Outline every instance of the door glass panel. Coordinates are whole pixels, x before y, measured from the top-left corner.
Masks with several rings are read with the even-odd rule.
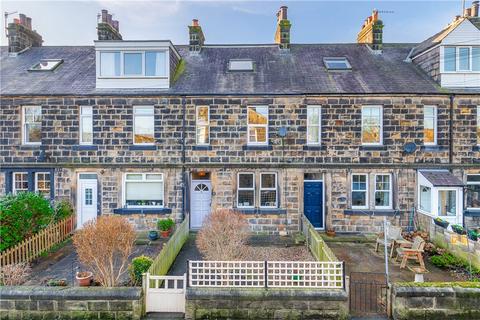
[[[80,180],[87,179],[97,179],[97,175],[93,173],[87,173],[83,174],[79,174],[79,178]]]
[[[455,216],[456,214],[456,191],[454,190],[439,190],[438,195],[438,214],[441,216]]]
[[[84,196],[85,201],[85,205],[92,205],[93,203],[93,189],[91,188],[85,188],[85,198]]]

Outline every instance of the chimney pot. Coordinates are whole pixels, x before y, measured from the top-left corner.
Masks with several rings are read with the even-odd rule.
[[[473,1],[472,3],[471,12],[471,16],[474,17],[478,17],[479,15],[479,4],[480,2],[478,1]]]
[[[18,24],[16,25],[20,24],[20,20],[18,18],[14,18],[13,22],[15,23],[13,24]]]
[[[464,15],[465,17],[469,17],[473,16],[471,14],[472,8],[466,8],[464,11]]]
[[[103,9],[101,11],[101,22],[106,23],[107,23],[107,19],[108,11],[109,10]]]
[[[199,26],[199,22],[198,19],[193,19],[192,22],[192,26],[197,27]]]
[[[24,14],[19,14],[20,22],[21,25],[26,26],[26,15]]]
[[[27,17],[26,20],[26,25],[29,30],[32,30],[32,21],[31,17]]]
[[[107,14],[107,23],[111,25],[112,23],[112,15],[111,14]]]

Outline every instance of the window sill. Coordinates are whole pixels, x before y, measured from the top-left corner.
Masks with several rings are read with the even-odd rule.
[[[424,145],[420,147],[420,150],[426,152],[439,152],[448,151],[448,147],[436,145]]]
[[[75,145],[71,148],[73,148],[73,150],[82,151],[96,151],[98,150],[98,146],[96,145]]]
[[[304,145],[303,148],[303,150],[308,151],[322,151],[326,150],[326,146],[318,145]]]
[[[116,208],[118,209],[114,209],[114,213],[117,214],[125,215],[132,214],[170,214],[173,210],[169,208]]]
[[[197,145],[192,147],[192,150],[197,151],[205,151],[212,150],[212,146],[208,145]]]
[[[36,150],[41,149],[42,145],[40,144],[23,144],[16,147],[20,150]]]
[[[365,216],[369,215],[374,216],[393,216],[398,213],[399,213],[398,210],[389,209],[379,210],[367,210],[369,209],[364,210],[360,209],[352,209],[348,210],[344,210],[344,214],[346,215],[359,216]]]
[[[130,147],[129,145],[129,150],[134,151],[150,150],[154,151],[158,149],[157,148],[155,145],[131,145]]]
[[[286,214],[286,209],[276,208],[236,208],[233,210],[237,211],[242,214],[249,214],[253,215],[262,214]]]
[[[273,146],[269,145],[245,145],[241,148],[245,151],[250,151],[267,150],[273,150]]]
[[[362,151],[385,151],[387,150],[387,146],[383,145],[362,145],[359,150]]]
[[[469,217],[480,217],[480,209],[478,210],[473,209],[469,209],[464,211],[464,216]]]

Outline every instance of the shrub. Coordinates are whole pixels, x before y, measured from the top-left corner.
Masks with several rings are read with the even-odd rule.
[[[30,192],[22,192],[16,195],[10,194],[0,199],[0,251],[11,247],[44,228],[52,221],[53,211],[48,200],[42,195]]]
[[[72,215],[74,211],[72,206],[70,202],[66,200],[63,200],[56,202],[54,211],[55,213],[55,221],[58,221],[66,218]]]
[[[27,280],[31,273],[31,267],[26,263],[20,263],[16,264],[12,264],[2,267],[0,274],[0,281],[1,285],[10,286],[21,285]]]
[[[119,216],[107,215],[102,216],[95,220],[87,222],[73,237],[73,242],[77,252],[80,262],[91,270],[94,274],[95,279],[99,281],[102,286],[111,287],[118,285],[121,277],[126,271],[128,263],[128,259],[132,251],[136,235],[133,226],[125,219]]]
[[[166,219],[162,219],[157,221],[157,226],[159,230],[163,231],[167,231],[171,229],[175,224],[174,221],[170,218]]]
[[[243,217],[236,212],[230,209],[217,209],[210,214],[206,219],[201,229],[198,233],[196,243],[199,250],[203,257],[208,260],[241,260],[246,258],[248,254],[248,249],[246,244],[249,237],[248,225]]]
[[[153,262],[153,259],[147,256],[143,255],[133,259],[132,262],[129,267],[129,271],[131,280],[134,285],[138,285],[141,284],[142,280],[142,274],[147,272]]]

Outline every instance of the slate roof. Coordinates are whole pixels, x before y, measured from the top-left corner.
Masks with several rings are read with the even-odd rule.
[[[176,46],[181,56],[185,59],[186,67],[184,74],[168,89],[95,89],[95,51],[93,46],[50,46],[31,48],[16,57],[9,57],[6,46],[1,48],[0,61],[0,90],[3,95],[61,95],[76,94],[81,95],[110,94],[114,95],[159,94],[223,95],[234,94],[342,94],[441,93],[438,85],[416,66],[404,61],[414,45],[410,44],[385,44],[382,55],[373,55],[367,46],[359,44],[292,44],[289,52],[282,52],[276,45],[206,46],[199,55],[188,54],[188,46]],[[352,71],[327,71],[323,63],[323,57],[343,57],[347,57],[352,67]],[[240,58],[255,60],[255,72],[228,72],[227,65],[229,60]],[[41,59],[59,59],[65,60],[54,72],[30,72],[26,70]]]
[[[433,186],[438,187],[459,187],[464,186],[464,183],[458,178],[451,173],[447,171],[421,171],[421,173]]]

